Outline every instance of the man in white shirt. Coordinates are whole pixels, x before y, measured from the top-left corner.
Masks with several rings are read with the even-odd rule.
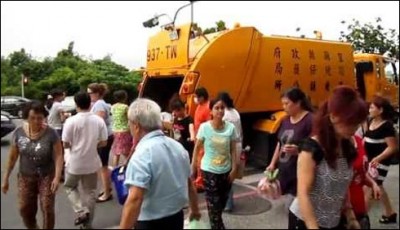
[[[91,228],[96,200],[97,180],[97,172],[101,167],[101,162],[97,150],[98,147],[102,147],[106,145],[108,136],[106,124],[103,119],[93,113],[89,112],[91,100],[89,94],[83,92],[75,95],[74,99],[77,106],[77,114],[66,121],[62,135],[62,139],[65,148],[69,148],[70,152],[68,162],[66,162],[66,173],[64,186],[65,186],[68,197],[72,204],[73,209],[77,214],[75,221],[75,225],[83,225],[84,228]],[[78,189],[78,185],[80,181],[82,184],[83,192],[82,196],[88,197],[86,205],[82,202]]]

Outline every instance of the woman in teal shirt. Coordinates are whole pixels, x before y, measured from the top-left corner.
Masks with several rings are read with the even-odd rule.
[[[222,213],[225,207],[232,184],[237,170],[236,161],[236,150],[235,146],[237,137],[236,138],[235,126],[231,123],[227,121],[223,121],[225,106],[221,98],[216,98],[210,102],[210,107],[212,119],[209,121],[201,124],[197,136],[197,140],[195,145],[192,166],[192,177],[196,179],[196,175],[197,155],[202,146],[204,146],[205,154],[201,161],[201,170],[203,175],[205,187],[205,193],[211,227],[213,229],[225,229],[225,228],[222,218]]]

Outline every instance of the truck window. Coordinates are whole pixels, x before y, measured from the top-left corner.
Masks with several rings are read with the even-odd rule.
[[[389,83],[393,84],[398,85],[398,69],[396,68],[396,64],[394,63],[389,62],[385,62],[385,67],[384,72],[385,70],[385,75]]]

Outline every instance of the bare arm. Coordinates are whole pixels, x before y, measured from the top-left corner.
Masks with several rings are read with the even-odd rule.
[[[190,139],[190,140],[194,141],[195,140],[195,136],[194,125],[192,122],[191,124],[189,124]]]
[[[15,164],[19,157],[19,152],[17,146],[13,145],[12,144],[10,148],[8,162],[6,172],[4,176],[4,180],[8,180],[15,165]]]
[[[106,112],[102,110],[103,111],[98,111],[97,110],[96,115],[100,116],[103,120],[104,119],[106,118]]]
[[[365,185],[367,185],[367,186],[372,188],[375,183],[376,185],[376,183],[373,178],[372,178],[368,172],[365,172]]]
[[[61,178],[62,168],[63,170],[63,166],[64,160],[63,162],[62,146],[61,141],[57,141],[54,145],[53,147],[54,149],[53,154],[53,158],[55,161],[55,178],[57,178],[59,180]]]
[[[237,159],[237,154],[236,143],[238,142],[234,141],[231,141],[230,145],[231,151],[232,168],[232,172],[236,172],[234,173],[236,174],[238,166]]]
[[[297,174],[297,178],[301,178],[301,183],[297,184],[298,189],[297,196],[299,201],[300,211],[301,212],[305,222],[308,229],[317,229],[319,228],[312,204],[309,195],[313,185],[315,177],[315,171],[316,163],[312,157],[312,153],[303,151],[299,154],[298,163]]]
[[[120,229],[132,229],[135,225],[137,221],[138,217],[140,213],[140,209],[142,204],[145,191],[145,189],[133,186],[129,188],[129,194],[123,208],[122,215],[120,223]]]
[[[200,218],[200,213],[198,203],[198,198],[196,190],[190,177],[188,180],[188,181],[189,203],[190,207],[191,216],[189,216],[190,220],[192,218]]]
[[[364,184],[372,188],[373,196],[374,199],[379,200],[382,194],[382,192],[379,186],[374,179],[370,176],[368,172],[366,172],[365,175],[365,179]]]
[[[280,154],[280,143],[278,142],[275,149],[273,157],[268,167],[267,168],[271,167],[270,166],[274,168],[275,168],[279,158]]]
[[[103,141],[100,141],[98,142],[98,146],[96,147],[100,148],[108,146],[107,145],[107,140]]]
[[[398,147],[397,145],[396,138],[394,137],[388,137],[384,139],[387,145],[387,148],[379,155],[374,159],[379,162],[380,162],[384,160],[389,158],[390,157],[396,152]]]
[[[5,195],[8,191],[9,187],[9,178],[12,171],[19,156],[19,153],[17,147],[13,144],[11,147],[9,154],[9,158],[7,168],[2,185],[2,191]]]
[[[200,140],[198,139],[195,144],[193,152],[193,156],[191,168],[192,168],[192,176],[195,172],[196,174],[197,164],[198,166],[197,160],[198,160],[197,158],[199,157],[197,157],[200,150],[203,146],[203,140]]]
[[[345,215],[347,222],[347,229],[360,229],[360,227],[358,221],[354,212],[351,204],[350,197],[351,195],[349,190],[348,189],[347,193],[344,206],[344,210],[343,214]]]
[[[61,122],[63,122],[69,117],[67,116],[66,116],[65,112],[62,110],[59,111]]]

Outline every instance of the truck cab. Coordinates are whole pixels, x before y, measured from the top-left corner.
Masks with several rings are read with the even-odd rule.
[[[394,107],[397,108],[399,107],[399,96],[398,91],[399,81],[398,76],[397,69],[394,62],[390,59],[383,57],[385,56],[374,54],[354,54],[355,68],[355,74],[356,78],[355,81],[356,87],[362,96],[367,102],[371,101],[372,97],[375,95],[380,95],[389,99]]]

